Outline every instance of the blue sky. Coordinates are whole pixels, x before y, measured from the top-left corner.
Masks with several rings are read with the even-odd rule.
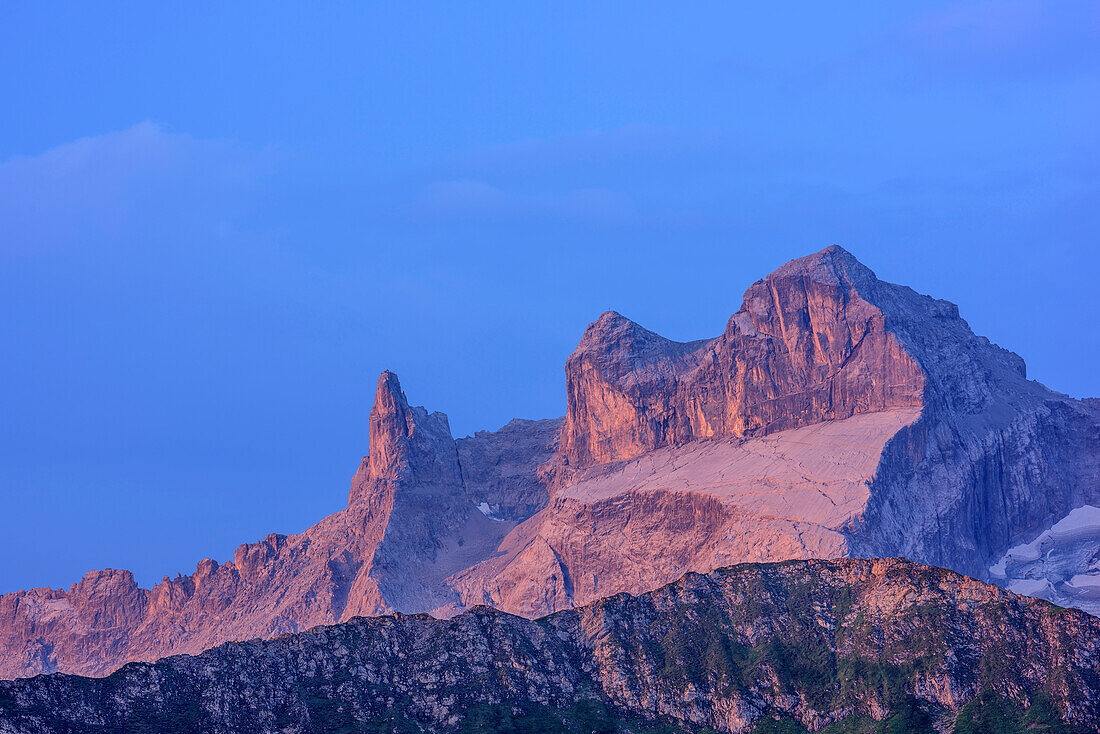
[[[885,278],[957,302],[974,329],[1026,358],[1030,375],[1074,396],[1100,395],[1097,277],[1100,258],[1100,11],[1094,2],[1006,2],[835,4],[638,3],[322,4],[243,3],[21,4],[6,7],[0,42],[0,339],[7,349],[0,363],[0,590],[76,582],[89,568],[130,567],[146,585],[272,532],[295,532],[342,506],[359,457],[367,451],[367,417],[378,371],[395,369],[411,401],[449,414],[455,435],[564,412],[563,362],[588,322],[610,307],[674,339],[717,335],[748,284],[792,258],[839,242]]]

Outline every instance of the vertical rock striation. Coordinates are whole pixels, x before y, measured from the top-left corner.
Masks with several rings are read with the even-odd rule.
[[[713,339],[681,344],[662,338],[614,312],[607,312],[589,326],[566,366],[568,408],[562,435],[562,462],[573,469],[637,457],[662,446],[679,445],[700,438],[757,436],[825,421],[897,407],[921,406],[925,374],[887,326],[883,311],[863,296],[875,283],[874,274],[839,247],[834,247],[787,265],[747,289],[741,309],[730,318],[724,333]]]

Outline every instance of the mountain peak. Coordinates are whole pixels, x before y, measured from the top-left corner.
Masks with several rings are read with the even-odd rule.
[[[875,273],[862,263],[853,255],[842,247],[834,244],[815,253],[790,261],[769,274],[764,280],[769,281],[786,278],[802,276],[814,281],[833,286],[843,285],[859,289],[877,281]]]
[[[874,273],[843,248],[835,245],[788,263],[747,289],[741,309],[731,317],[725,333],[714,339],[683,343],[666,339],[609,310],[590,326],[567,363],[567,414],[561,438],[565,463],[572,468],[633,458],[661,446],[679,444],[696,439],[726,436],[743,438],[894,407],[920,407],[925,375],[886,326],[883,312],[871,302],[882,288]]]
[[[631,321],[615,310],[608,310],[603,312],[594,323],[602,325],[611,325],[623,322],[627,322]]]
[[[410,406],[396,374],[387,370],[381,373],[378,380],[374,404],[370,413],[370,441],[369,454],[365,461],[366,474],[357,475],[352,493],[353,499],[365,480],[400,481],[409,485],[433,481],[444,476],[446,482],[458,481],[455,450],[447,416],[441,412],[429,412],[422,406]]]
[[[593,322],[587,326],[582,337],[581,343],[601,341],[613,334],[619,334],[639,328],[638,324],[615,311],[609,310],[603,313]]]
[[[397,375],[389,370],[384,370],[379,376],[376,387],[375,400],[372,413],[384,413],[403,412],[407,411],[409,406],[402,389]]]
[[[655,352],[661,353],[679,351],[681,344],[660,335],[645,328],[636,322],[614,311],[606,311],[595,321],[588,325],[570,360],[575,360],[580,355],[587,352],[598,353],[611,352],[631,353],[637,357],[644,357]]]
[[[374,404],[370,413],[369,425],[370,437],[369,467],[370,477],[394,479],[404,463],[402,445],[411,435],[413,428],[411,410],[395,373],[385,369],[379,376],[376,391]]]

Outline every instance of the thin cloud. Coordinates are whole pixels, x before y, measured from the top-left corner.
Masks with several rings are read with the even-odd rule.
[[[169,133],[153,122],[144,122],[123,131],[78,139],[33,156],[17,156],[0,164],[0,225],[6,233],[2,254],[34,252],[57,247],[109,241],[137,230],[187,223],[207,222],[212,232],[225,228],[230,209],[249,197],[256,182],[271,169],[275,159],[274,150],[250,151],[229,141],[196,139],[188,135]]]

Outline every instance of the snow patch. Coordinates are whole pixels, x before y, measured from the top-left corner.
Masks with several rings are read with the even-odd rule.
[[[503,519],[500,515],[500,505],[498,504],[491,506],[486,502],[482,501],[477,507],[481,513],[491,520],[499,522],[503,521]]]
[[[1075,606],[1100,616],[1100,507],[1085,505],[1073,510],[1031,541],[1009,548],[999,560],[989,567],[990,578],[1017,593],[1043,598],[1064,606]]]

